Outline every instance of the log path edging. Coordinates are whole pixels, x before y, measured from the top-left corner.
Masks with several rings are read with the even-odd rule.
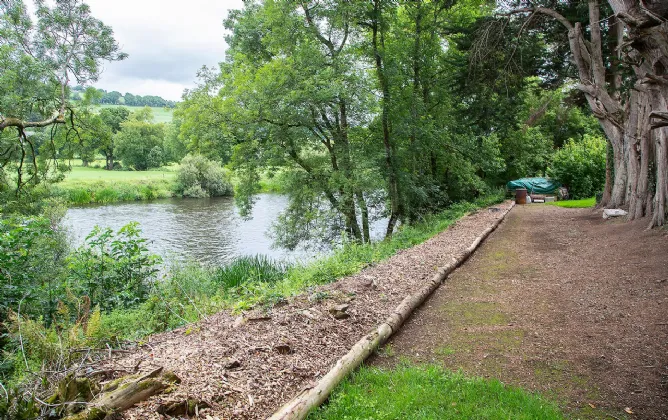
[[[283,406],[272,415],[268,420],[302,420],[315,408],[321,405],[328,397],[335,387],[365,360],[375,350],[400,328],[404,321],[442,284],[449,274],[464,263],[490,234],[500,225],[515,204],[512,201],[510,207],[490,226],[483,231],[464,252],[439,269],[429,282],[416,293],[407,296],[390,315],[390,316],[373,331],[362,338],[351,348],[349,352],[338,360],[332,369],[313,386],[303,391]]]

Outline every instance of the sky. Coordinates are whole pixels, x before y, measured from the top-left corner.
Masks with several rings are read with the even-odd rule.
[[[120,62],[106,63],[102,74],[95,87],[107,90],[142,95],[157,95],[169,100],[180,100],[183,89],[195,86],[196,73],[203,65],[214,66],[223,60],[226,48],[223,23],[229,9],[241,9],[243,0],[85,0],[91,8],[92,15],[113,28],[116,39],[124,52],[129,53],[129,58]]]

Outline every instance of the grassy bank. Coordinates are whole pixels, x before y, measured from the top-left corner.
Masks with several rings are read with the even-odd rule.
[[[135,309],[114,311],[102,315],[100,333],[97,338],[103,341],[107,337],[135,340],[149,334],[178,327],[224,309],[243,310],[259,305],[273,305],[293,296],[304,292],[315,286],[332,282],[338,279],[358,272],[369,265],[383,261],[403,249],[409,248],[423,242],[444,230],[468,212],[478,208],[489,206],[502,200],[502,195],[495,195],[469,203],[459,203],[440,213],[429,217],[421,223],[413,226],[405,226],[389,240],[370,244],[347,244],[327,257],[302,265],[285,266],[261,257],[242,258],[226,267],[209,267],[194,263],[173,266],[168,275],[154,286],[151,297]]]
[[[30,322],[31,328],[24,327],[24,331],[35,331],[28,354],[30,361],[38,365],[61,353],[60,347],[94,347],[126,340],[140,340],[147,335],[175,328],[198,320],[202,317],[225,309],[237,311],[260,305],[272,305],[317,286],[358,272],[369,265],[385,260],[399,251],[421,243],[445,229],[468,212],[501,201],[502,195],[495,195],[469,203],[459,203],[440,213],[429,217],[421,223],[413,226],[404,226],[390,240],[369,244],[348,244],[333,252],[330,256],[302,265],[287,266],[261,257],[242,258],[225,267],[204,266],[198,263],[189,263],[171,267],[168,273],[153,283],[150,294],[145,301],[129,309],[118,309],[97,314],[95,322],[83,330],[80,325],[69,325],[71,331],[66,334],[51,330],[45,330],[39,321]],[[64,334],[68,340],[63,341]]]
[[[161,170],[141,171],[110,171],[100,168],[91,167],[73,166],[71,171],[62,182],[56,184],[52,187],[54,195],[63,198],[67,203],[77,205],[93,203],[106,203],[164,198],[173,196],[173,184],[176,174],[170,167]]]
[[[569,200],[550,202],[546,204],[557,206],[564,208],[590,208],[596,206],[595,196],[587,199],[573,200]]]
[[[405,365],[393,370],[384,370],[375,368],[363,367],[335,390],[328,403],[317,410],[308,417],[312,420],[339,419],[508,419],[564,419],[556,406],[537,395],[531,394],[523,390],[505,385],[497,380],[488,380],[480,378],[468,378],[458,373],[449,372],[440,367],[431,365],[423,366]]]
[[[70,205],[79,205],[95,203],[109,203],[174,197],[174,184],[178,165],[172,165],[146,171],[109,171],[102,168],[104,161],[91,162],[89,167],[81,167],[81,162],[73,159],[71,169],[63,181],[53,185],[52,190],[54,195],[63,199]],[[284,193],[284,185],[283,173],[271,174],[261,174],[259,184],[261,193]],[[234,185],[237,181],[230,172],[227,173]]]

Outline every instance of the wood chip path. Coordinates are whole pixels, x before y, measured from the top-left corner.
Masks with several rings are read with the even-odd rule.
[[[201,418],[263,419],[302,390],[324,375],[338,359],[346,353],[354,343],[384,320],[407,295],[414,292],[441,267],[466,248],[504,213],[510,202],[505,202],[496,206],[480,210],[461,219],[448,229],[422,244],[400,252],[383,262],[365,269],[357,274],[317,288],[309,294],[297,296],[267,312],[252,311],[241,316],[224,311],[192,325],[149,337],[148,343],[129,353],[122,353],[104,362],[101,368],[130,370],[139,365],[139,372],[148,372],[160,366],[172,371],[182,379],[182,383],[171,393],[159,395],[124,413],[124,418],[160,418],[156,411],[161,404],[190,399],[204,402],[209,408],[197,409]],[[331,306],[348,303],[347,319],[335,319],[329,312]]]

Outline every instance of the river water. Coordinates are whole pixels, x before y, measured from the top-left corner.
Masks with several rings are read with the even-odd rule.
[[[79,207],[68,209],[65,221],[73,235],[74,244],[81,244],[94,226],[109,227],[116,230],[128,223],[134,221],[139,222],[143,237],[148,239],[148,249],[170,261],[194,260],[215,264],[227,264],[237,256],[263,254],[274,259],[293,261],[306,261],[319,255],[317,251],[302,250],[292,251],[272,248],[272,241],[267,235],[271,225],[288,203],[287,197],[274,194],[260,194],[254,206],[251,220],[245,220],[240,216],[233,199],[228,197],[201,199],[166,199],[147,202],[137,202]]]

